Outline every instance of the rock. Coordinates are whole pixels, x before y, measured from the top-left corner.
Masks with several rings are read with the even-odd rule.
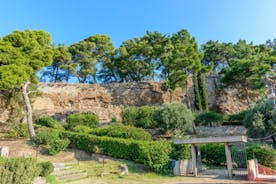
[[[46,179],[41,177],[35,177],[33,183],[34,184],[46,184]]]
[[[121,164],[119,168],[120,168],[121,172],[121,175],[128,175],[128,166],[125,164]]]
[[[4,146],[0,148],[0,156],[7,157],[9,156],[9,147],[5,146]]]

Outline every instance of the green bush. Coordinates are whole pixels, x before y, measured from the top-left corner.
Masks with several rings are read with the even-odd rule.
[[[90,135],[91,134],[99,136],[117,137],[120,138],[126,138],[140,140],[151,140],[151,136],[148,132],[141,128],[137,128],[132,126],[128,126],[120,124],[115,124],[108,127],[94,129],[90,131]]]
[[[219,166],[226,165],[225,147],[224,144],[203,144],[205,145],[201,145],[200,147],[202,162],[207,164],[210,165],[214,165]]]
[[[28,127],[26,123],[19,123],[15,125],[12,130],[8,133],[8,137],[14,137],[18,138],[19,137],[23,137],[25,138],[29,136]]]
[[[135,107],[125,107],[122,111],[122,123],[126,125],[130,125],[134,126],[136,125],[136,121],[138,113],[138,109]]]
[[[88,113],[78,113],[72,114],[67,117],[68,128],[71,130],[75,127],[79,125],[82,125],[87,126],[91,128],[95,128],[98,127],[99,123],[98,117],[95,114],[87,112]]]
[[[136,127],[145,128],[154,128],[155,126],[155,122],[154,122],[152,117],[153,113],[153,107],[147,106],[144,106],[140,107],[125,107],[122,112],[122,123],[126,125],[131,125]]]
[[[36,143],[39,144],[43,144],[48,146],[48,148],[49,154],[54,155],[61,151],[66,149],[70,142],[68,139],[61,139],[59,130],[53,129],[46,129],[46,128],[39,131],[36,136]]]
[[[49,154],[51,155],[55,155],[61,151],[65,150],[68,146],[70,142],[68,139],[63,139],[65,140],[59,139],[55,139],[57,140],[53,140],[48,143],[49,147],[50,146],[48,150],[49,150]]]
[[[202,125],[203,126],[212,126],[214,124],[218,125],[217,124],[221,125],[225,119],[228,119],[223,114],[215,113],[217,112],[207,111],[209,112],[204,112],[196,116],[195,120],[195,124],[198,126]]]
[[[243,110],[245,111],[242,111],[236,114],[229,115],[229,121],[237,121],[242,122],[248,112],[249,111]]]
[[[77,133],[66,131],[61,131],[62,137],[67,138],[79,149],[83,150],[89,153],[94,153],[97,147],[101,154],[109,155],[116,158],[121,158],[130,160],[145,164],[155,171],[159,172],[164,166],[168,164],[169,160],[169,155],[171,151],[171,144],[165,141],[142,141],[130,139],[113,138],[109,137],[101,136],[89,135]]]
[[[276,169],[276,163],[275,165],[276,159],[276,150],[266,145],[248,145],[246,149],[248,160],[251,159],[256,158],[260,164]]]
[[[143,106],[139,108],[138,109],[136,120],[135,126],[137,127],[146,128],[153,128],[154,126],[154,122],[152,116],[153,112],[153,108],[149,106]]]
[[[39,176],[46,177],[51,174],[54,170],[54,168],[53,164],[49,161],[45,162],[38,163],[38,167],[39,167],[41,171],[40,170]]]
[[[272,134],[276,132],[276,117],[274,112],[273,101],[271,100],[264,100],[266,101],[261,101],[256,104],[252,109],[248,110],[248,112],[245,116],[243,122],[248,131],[247,132],[248,136],[253,137],[259,137],[261,138]]]
[[[34,177],[38,176],[40,170],[37,166],[37,165],[36,161],[32,158],[0,158],[0,183],[3,184],[31,184],[33,181]]]
[[[156,109],[153,114],[153,119],[154,117],[155,122],[157,122],[158,126],[163,128],[166,130],[173,130],[174,132],[179,131],[181,131],[181,133],[190,133],[192,130],[192,125],[194,118],[194,117],[191,111],[187,108],[185,104],[179,103],[173,103],[169,104],[165,104],[159,108]]]
[[[54,128],[56,123],[57,123],[52,117],[46,116],[39,116],[35,118],[35,124],[36,124],[52,128]]]
[[[84,125],[79,125],[75,127],[74,127],[72,131],[80,133],[85,133],[89,134],[92,130],[93,129],[89,127]]]
[[[172,156],[171,154],[172,159],[179,160],[190,159],[191,157],[191,149],[190,145],[178,144],[177,145],[173,144],[172,147],[173,148],[172,151]]]

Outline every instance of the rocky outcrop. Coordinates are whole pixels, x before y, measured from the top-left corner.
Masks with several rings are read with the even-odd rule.
[[[113,118],[120,120],[120,115],[123,107],[125,106],[160,105],[167,102],[178,101],[185,102],[187,97],[184,90],[179,88],[170,93],[168,90],[163,89],[161,83],[152,81],[145,81],[147,82],[131,83],[117,83],[105,85],[93,84],[74,84],[52,83],[40,83],[38,89],[42,93],[33,100],[33,108],[34,116],[43,115],[50,115],[60,120],[64,119],[68,114],[76,112],[92,112],[98,115],[101,122],[108,122]],[[218,79],[214,77],[206,77],[206,83],[209,100],[209,108],[215,110],[228,114],[236,113],[247,108],[246,103],[240,99],[238,91],[234,89],[219,89]],[[192,83],[191,79],[188,83],[188,89],[190,101],[193,102],[194,95],[193,91]],[[0,121],[4,122],[7,118],[8,113],[4,108],[0,112]]]

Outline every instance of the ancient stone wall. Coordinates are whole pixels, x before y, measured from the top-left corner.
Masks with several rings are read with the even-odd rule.
[[[42,94],[34,99],[33,108],[34,116],[41,115],[48,115],[55,116],[56,118],[61,120],[65,118],[68,114],[76,112],[93,112],[98,115],[101,122],[109,122],[114,116],[117,120],[121,118],[120,116],[123,106],[161,105],[161,104],[172,101],[180,101],[185,102],[186,96],[185,91],[179,88],[171,93],[169,91],[162,89],[162,84],[157,82],[149,81],[144,82],[134,83],[116,83],[107,85],[91,84],[74,84],[52,83],[40,83],[38,88]],[[214,77],[207,77],[206,82],[207,90],[209,98],[209,108],[215,110],[228,114],[236,113],[247,108],[245,101],[241,100],[238,95],[240,95],[236,89],[223,90],[219,88],[218,79]],[[190,101],[193,102],[194,97],[192,83],[191,79],[188,83],[188,89]],[[3,123],[8,115],[5,109],[0,110],[0,119]]]

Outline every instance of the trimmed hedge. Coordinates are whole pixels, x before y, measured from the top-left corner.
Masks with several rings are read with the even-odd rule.
[[[276,169],[276,150],[272,148],[267,145],[248,145],[246,149],[248,159],[251,159],[256,158],[261,165],[262,163],[262,165]]]
[[[171,143],[164,141],[141,141],[129,139],[114,138],[102,136],[89,135],[85,134],[77,133],[66,131],[61,131],[60,133],[63,138],[68,138],[77,148],[85,151],[89,153],[93,153],[96,149],[102,154],[108,155],[117,158],[127,159],[130,160],[147,165],[151,169],[157,172],[161,171],[163,167],[167,165],[169,161],[169,156],[172,150]]]
[[[247,157],[248,161],[250,159],[256,158],[260,164],[264,165],[269,167],[276,168],[275,161],[276,163],[276,150],[266,145],[262,145],[255,144],[251,145],[246,145],[246,149]],[[226,161],[225,150],[224,144],[205,144],[200,147],[201,153],[201,157],[203,162],[210,165],[218,165],[216,166],[226,165]]]
[[[35,176],[38,176],[40,172],[40,168],[38,167],[36,162],[35,159],[31,158],[0,158],[0,183],[3,184],[31,184],[33,181]]]
[[[210,111],[206,112],[204,112],[200,114],[197,115],[195,119],[195,121],[194,121],[197,126],[203,125],[204,126],[212,126],[213,124],[217,124],[221,125],[223,122],[223,121],[227,119],[227,115],[226,117],[225,115]]]
[[[99,136],[105,136],[112,137],[125,138],[139,140],[146,140],[150,141],[152,138],[150,134],[148,132],[141,128],[137,128],[132,126],[127,126],[120,124],[115,124],[108,127],[94,129],[90,131],[90,135],[91,134]]]

